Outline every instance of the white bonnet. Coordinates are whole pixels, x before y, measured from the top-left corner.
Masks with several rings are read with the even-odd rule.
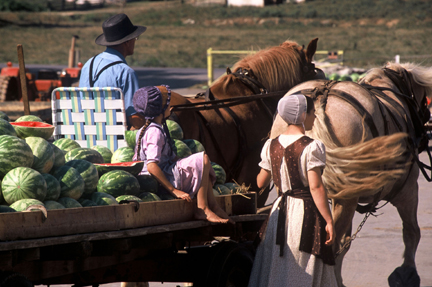
[[[277,108],[278,113],[285,122],[289,124],[297,124],[295,125],[301,124],[305,121],[307,112],[307,101],[305,96],[301,94],[294,94],[290,95],[286,95],[281,99],[279,100]]]

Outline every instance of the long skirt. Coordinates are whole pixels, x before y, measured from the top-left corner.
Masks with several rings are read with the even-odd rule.
[[[275,287],[279,286],[284,287],[292,286],[293,287],[319,286],[328,287],[337,286],[334,270],[334,266],[324,264],[322,260],[313,255],[303,252],[299,250],[304,211],[304,205],[302,199],[295,198],[287,196],[287,240],[283,256],[280,258],[280,246],[276,244],[276,236],[278,213],[278,205],[281,198],[279,197],[273,205],[265,234],[263,240],[258,247],[248,287],[263,287],[267,286]]]

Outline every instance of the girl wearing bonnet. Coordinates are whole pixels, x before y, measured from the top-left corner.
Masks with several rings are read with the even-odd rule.
[[[204,152],[196,153],[183,159],[178,159],[172,148],[173,142],[169,134],[165,120],[170,114],[170,104],[171,92],[169,86],[151,86],[138,89],[135,93],[133,99],[133,104],[136,112],[141,114],[145,118],[146,122],[137,133],[135,152],[133,160],[141,160],[145,161],[144,167],[140,174],[151,174],[160,184],[166,190],[175,197],[191,202],[194,197],[197,197],[197,207],[194,213],[196,219],[219,223],[234,223],[225,212],[224,210],[219,207],[214,197],[212,189],[216,179],[215,173],[211,165],[209,157]]]
[[[315,119],[315,110],[313,100],[301,94],[285,95],[279,102],[277,109],[280,116],[288,125],[285,131],[277,138],[267,140],[261,152],[260,172],[257,177],[258,188],[265,188],[273,178],[279,197],[275,201],[266,223],[262,228],[260,245],[258,247],[248,287],[281,286],[337,286],[334,270],[334,257],[332,251],[332,245],[335,237],[332,217],[329,206],[327,195],[322,182],[321,176],[325,163],[325,148],[322,142],[310,138],[305,135],[305,130],[311,130]]]

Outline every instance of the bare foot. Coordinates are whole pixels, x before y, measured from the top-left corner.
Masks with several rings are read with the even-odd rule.
[[[230,220],[221,218],[212,211],[207,207],[206,207],[202,209],[201,208],[197,208],[194,213],[194,215],[195,219],[202,220],[206,220],[210,222],[219,223],[228,223],[228,221]]]
[[[236,224],[235,223],[229,216],[218,204],[214,204],[211,208],[211,209],[215,214],[224,219],[228,219],[228,222],[232,224]]]

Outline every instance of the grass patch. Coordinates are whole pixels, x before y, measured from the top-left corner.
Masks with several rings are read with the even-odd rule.
[[[432,7],[427,0],[353,0],[349,1],[337,0],[317,0],[298,4],[286,4],[261,8],[249,7],[231,7],[215,6],[199,7],[177,2],[130,2],[125,8],[113,7],[87,11],[49,12],[0,12],[0,62],[4,63],[8,61],[17,62],[16,44],[23,44],[26,63],[37,64],[67,64],[72,35],[79,35],[76,45],[80,52],[80,61],[84,62],[92,56],[103,51],[104,47],[95,44],[94,40],[102,31],[101,26],[103,21],[111,15],[123,12],[129,15],[133,23],[146,26],[148,30],[140,38],[136,44],[135,54],[126,59],[131,66],[162,67],[206,67],[206,51],[210,46],[215,50],[256,50],[277,45],[288,39],[307,45],[312,38],[319,37],[318,50],[344,50],[344,64],[366,68],[383,64],[399,53],[402,61],[412,61],[430,65],[432,61],[430,49],[432,42],[430,35],[432,31]],[[226,56],[226,55],[214,57],[215,67],[231,66],[241,55]]]

